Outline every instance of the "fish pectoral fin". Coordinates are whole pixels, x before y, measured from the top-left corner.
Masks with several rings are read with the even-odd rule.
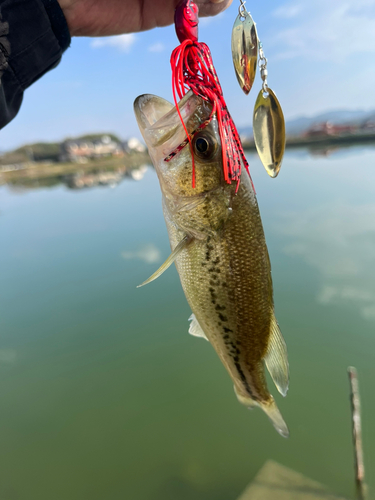
[[[192,321],[191,322],[189,326],[189,334],[196,337],[200,337],[203,338],[208,341],[208,339],[206,335],[197,320],[194,314],[193,314],[189,317],[188,321]]]
[[[264,358],[265,363],[270,374],[279,392],[285,397],[288,391],[289,379],[289,366],[287,356],[287,351],[286,344],[280,330],[273,312],[272,315],[270,328],[271,332],[269,344],[267,352]]]
[[[168,269],[175,260],[182,250],[186,248],[187,245],[191,242],[192,238],[186,235],[175,248],[170,255],[166,260],[159,268],[156,272],[151,275],[146,281],[137,286],[137,288],[141,287],[155,280]]]

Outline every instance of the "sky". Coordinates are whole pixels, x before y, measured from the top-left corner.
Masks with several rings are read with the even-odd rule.
[[[178,43],[174,28],[170,26],[140,33],[103,38],[73,38],[71,46],[65,53],[60,64],[26,90],[21,110],[15,119],[0,132],[0,151],[5,151],[26,143],[41,141],[57,141],[84,133],[99,132],[112,132],[124,139],[140,135],[133,113],[133,101],[139,95],[145,93],[156,94],[172,101],[170,55]],[[255,2],[248,1],[246,6],[257,24],[258,34],[268,61],[268,84],[278,97],[287,120],[302,116],[311,116],[329,110],[345,109],[370,111],[375,109],[375,0],[259,0]],[[231,32],[238,10],[239,1],[235,0],[227,10],[215,17],[200,20],[199,40],[208,43],[228,107],[238,127],[251,125],[254,103],[261,86],[259,72],[249,97],[244,95],[238,84],[234,73],[231,52]]]

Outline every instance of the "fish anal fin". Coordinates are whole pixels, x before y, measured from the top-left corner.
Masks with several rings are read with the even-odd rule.
[[[270,338],[267,352],[264,358],[265,363],[270,374],[279,392],[285,397],[288,391],[289,379],[289,369],[286,344],[280,330],[273,312],[272,313],[270,328]]]
[[[156,272],[151,275],[146,281],[137,286],[137,288],[141,287],[155,280],[169,268],[183,249],[185,249],[187,245],[191,242],[192,238],[186,235],[175,248],[170,255],[166,260],[159,268]]]
[[[203,338],[208,341],[208,339],[197,320],[194,314],[193,314],[189,317],[189,321],[191,321],[190,325],[189,326],[189,334],[196,337],[200,337]]]

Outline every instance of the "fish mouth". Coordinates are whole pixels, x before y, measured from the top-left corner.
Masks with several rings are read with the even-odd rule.
[[[155,148],[159,146],[168,144],[165,156],[172,152],[180,144],[186,139],[186,134],[181,124],[181,117],[190,135],[200,123],[199,110],[207,115],[207,110],[203,109],[202,104],[202,99],[190,91],[178,102],[178,107],[179,113],[174,105],[168,101],[155,95],[147,94],[142,95],[137,98],[134,103],[134,110],[138,125],[147,145]],[[192,120],[199,121],[196,123],[191,123]],[[208,118],[205,115],[203,119]]]
[[[134,105],[134,110],[138,125],[143,135],[143,131],[151,127],[170,111],[174,106],[168,101],[155,95],[149,94],[143,94],[136,98]]]

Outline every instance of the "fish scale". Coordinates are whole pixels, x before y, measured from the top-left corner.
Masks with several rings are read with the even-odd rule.
[[[186,297],[200,325],[229,371],[235,383],[238,378],[238,369],[235,365],[235,357],[239,358],[244,366],[242,371],[247,373],[248,385],[252,387],[252,397],[261,400],[268,398],[263,376],[259,376],[258,384],[252,369],[266,353],[270,330],[269,298],[272,293],[272,284],[268,278],[270,271],[268,261],[263,254],[267,251],[260,216],[253,217],[251,211],[258,212],[255,196],[251,196],[251,185],[249,179],[245,177],[234,200],[232,210],[223,228],[215,238],[208,236],[206,240],[193,242],[176,258],[176,265]],[[167,220],[168,231],[172,247],[176,246],[181,238],[181,234],[174,223]],[[231,352],[231,345],[236,346],[239,351]]]

